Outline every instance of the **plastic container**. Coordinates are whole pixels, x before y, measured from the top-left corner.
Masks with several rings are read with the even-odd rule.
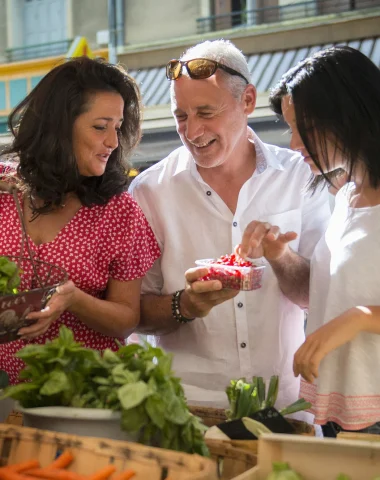
[[[259,289],[262,285],[262,278],[266,267],[258,262],[257,261],[255,266],[246,267],[232,266],[220,264],[216,264],[214,259],[203,259],[194,261],[198,267],[207,267],[209,270],[209,274],[202,280],[217,280],[221,281],[223,288],[248,291]]]

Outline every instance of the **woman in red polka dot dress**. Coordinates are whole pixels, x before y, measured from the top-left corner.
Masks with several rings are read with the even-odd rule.
[[[23,210],[29,242],[34,258],[60,266],[67,271],[69,279],[53,296],[45,309],[27,316],[37,322],[19,331],[20,340],[0,345],[0,369],[7,371],[12,384],[18,383],[18,374],[24,365],[14,354],[28,343],[43,343],[57,336],[60,325],[64,324],[73,330],[75,338],[86,346],[97,350],[118,349],[115,338],[122,340],[133,331],[139,320],[140,289],[142,278],[160,254],[154,235],[142,212],[126,191],[127,177],[123,160],[140,140],[140,101],[137,85],[122,68],[97,60],[79,58],[65,63],[53,69],[12,113],[8,122],[16,139],[6,153],[19,156],[17,177],[20,187],[19,199]],[[7,194],[0,194],[0,255],[20,255],[22,231],[13,197]],[[25,278],[21,289],[33,288]],[[9,168],[3,165],[1,169],[5,177]]]

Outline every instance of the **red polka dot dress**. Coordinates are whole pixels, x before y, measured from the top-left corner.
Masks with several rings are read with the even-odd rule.
[[[130,195],[126,192],[112,198],[107,205],[95,206],[90,208],[82,206],[72,219],[58,234],[53,241],[36,246],[29,237],[30,245],[34,258],[57,265],[65,269],[70,278],[79,289],[97,298],[104,298],[108,280],[129,281],[143,277],[160,255],[160,251],[152,231],[143,213]],[[37,343],[42,344],[58,335],[60,325],[63,324],[72,329],[76,340],[82,342],[85,346],[102,351],[107,348],[114,350],[118,348],[114,338],[99,333],[84,324],[74,315],[65,311],[58,320],[53,323],[45,334],[29,342],[22,340],[0,345],[0,369],[7,371],[12,384],[18,383],[18,375],[24,364],[14,354],[28,343]],[[7,194],[0,194],[0,255],[20,255],[22,232],[13,197]],[[29,281],[26,277],[21,285],[22,289],[30,289]]]

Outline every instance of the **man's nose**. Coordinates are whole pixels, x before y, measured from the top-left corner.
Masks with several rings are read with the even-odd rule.
[[[187,139],[191,141],[193,141],[200,137],[204,134],[204,128],[203,123],[199,120],[201,119],[194,118],[192,119],[188,118],[187,121],[185,134]]]

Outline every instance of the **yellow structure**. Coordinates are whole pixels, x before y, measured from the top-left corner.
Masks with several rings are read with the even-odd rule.
[[[68,52],[66,56],[68,58],[78,57],[82,56],[86,56],[90,58],[94,58],[94,54],[90,48],[88,44],[87,39],[84,37],[76,37],[72,43]]]

